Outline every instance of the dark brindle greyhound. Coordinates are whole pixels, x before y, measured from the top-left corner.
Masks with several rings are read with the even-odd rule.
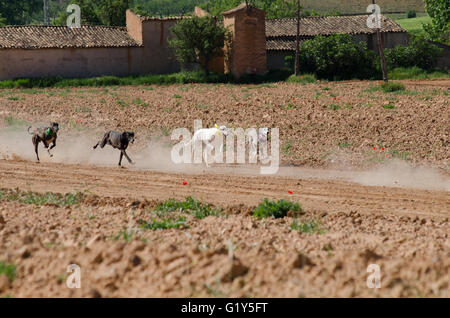
[[[134,164],[127,154],[125,150],[126,150],[130,142],[134,144],[134,132],[126,132],[108,131],[104,136],[102,140],[97,143],[92,149],[96,149],[100,145],[101,149],[107,144],[111,145],[112,147],[120,150],[121,151],[118,165],[121,166],[122,159],[123,155],[126,157],[130,164]]]
[[[37,161],[40,162],[38,151],[38,146],[41,141],[47,150],[51,158],[53,156],[50,152],[56,145],[57,133],[59,129],[59,125],[55,122],[51,122],[49,127],[45,127],[37,128],[31,132],[30,131],[31,125],[28,129],[28,132],[33,136],[32,140],[37,158]],[[52,144],[49,149],[49,145]]]

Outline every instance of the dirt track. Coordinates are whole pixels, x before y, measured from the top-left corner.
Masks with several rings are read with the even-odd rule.
[[[91,166],[55,164],[38,164],[26,161],[8,161],[0,160],[1,187],[43,192],[47,191],[61,193],[88,190],[92,193],[102,196],[163,200],[170,198],[181,199],[190,195],[218,205],[229,205],[236,204],[255,205],[265,198],[287,198],[298,200],[308,209],[321,210],[332,212],[347,211],[356,211],[366,213],[383,213],[387,211],[401,215],[418,216],[448,216],[450,203],[449,193],[445,191],[438,191],[384,187],[370,187],[344,181],[304,179],[281,177],[244,176],[216,173],[210,174],[206,173],[196,174],[164,173],[148,171]],[[188,181],[188,186],[181,185],[184,180]],[[287,191],[294,191],[291,196]]]
[[[0,115],[5,119],[0,126],[0,264],[13,264],[16,269],[16,279],[0,274],[0,296],[27,297],[200,297],[450,297],[450,212],[448,79],[429,81],[404,81],[407,91],[387,94],[376,89],[376,83],[354,81],[339,83],[247,85],[180,85],[157,87],[117,87],[86,89],[0,90]],[[283,165],[276,176],[260,176],[255,166],[216,166],[208,171],[200,167],[177,168],[170,164],[170,130],[179,127],[192,128],[193,119],[202,119],[204,127],[222,123],[232,127],[280,127],[280,158]],[[186,217],[186,223],[180,229],[142,230],[140,220],[151,222],[158,215],[153,207],[169,198],[184,199],[187,195],[223,209],[223,214],[199,219],[183,212],[170,212],[165,217]],[[91,147],[106,129],[125,129],[137,131],[137,142],[128,150],[137,166],[122,169],[116,168],[118,153],[109,148],[94,152]],[[26,125],[48,122],[52,119],[59,121],[62,127],[52,159],[41,149],[42,164],[36,163]],[[304,212],[279,219],[256,219],[251,212],[264,198],[293,200],[301,204]],[[84,193],[81,202],[65,206],[19,201],[17,196],[29,192]],[[82,289],[68,289],[66,283],[68,264],[78,264],[82,271]],[[366,281],[370,263],[381,267],[381,289],[368,288]],[[320,230],[313,233],[291,228],[294,221],[303,224],[319,224]]]
[[[0,226],[0,259],[12,264],[19,264],[15,282],[0,281],[0,293],[16,297],[101,297],[199,297],[310,297],[315,296],[364,297],[449,297],[450,275],[450,230],[449,215],[450,197],[447,191],[364,186],[346,181],[222,174],[218,172],[179,174],[83,165],[53,164],[0,160],[1,187],[35,191],[71,192],[89,190],[89,194],[79,206],[60,207],[49,205],[39,207],[16,202],[0,201],[0,213],[4,221]],[[187,228],[158,231],[142,231],[136,226],[139,219],[151,219],[151,207],[169,197],[182,198],[190,194],[224,208],[227,217],[208,217],[202,221],[189,216]],[[257,220],[251,214],[253,207],[264,198],[285,198],[302,203],[304,211],[299,220],[319,220],[325,234],[304,234],[290,229],[293,217],[274,220]],[[82,270],[82,289],[70,289],[65,286],[68,264],[78,264]],[[373,289],[367,287],[367,268],[371,264],[380,265],[382,288]],[[120,237],[129,232],[132,240],[126,244]],[[181,185],[185,179],[189,185]]]

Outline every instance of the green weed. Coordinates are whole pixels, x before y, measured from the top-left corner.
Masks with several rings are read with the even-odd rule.
[[[282,199],[277,201],[271,201],[266,198],[264,201],[257,206],[252,215],[260,219],[268,217],[279,218],[285,217],[289,211],[296,212],[301,212],[302,210],[300,204],[298,203]]]

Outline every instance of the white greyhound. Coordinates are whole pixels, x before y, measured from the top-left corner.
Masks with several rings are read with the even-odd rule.
[[[269,130],[269,128],[262,128],[258,129],[257,137],[255,140],[255,136],[250,134],[248,136],[249,139],[250,153],[256,156],[258,142],[263,145],[267,145],[267,138]],[[265,150],[267,146],[260,148],[260,160],[263,160],[267,158],[267,154],[264,153],[264,148]]]
[[[215,148],[210,144],[214,139],[216,135],[220,135],[222,134],[226,136],[228,134],[226,126],[222,126],[218,127],[217,124],[215,128],[205,128],[197,130],[194,134],[192,138],[185,146],[191,145],[195,145],[192,148],[192,153],[195,146],[196,142],[200,141],[205,144],[206,148],[204,152],[204,156],[206,167],[209,167],[208,160],[208,152],[212,151]],[[220,147],[220,151],[223,152],[223,142]]]

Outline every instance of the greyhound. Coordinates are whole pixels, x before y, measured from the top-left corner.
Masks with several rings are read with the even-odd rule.
[[[55,122],[51,122],[49,127],[43,127],[37,128],[30,132],[31,125],[28,128],[28,132],[33,136],[32,139],[38,163],[40,162],[38,151],[38,146],[41,141],[47,149],[49,156],[52,157],[54,156],[50,152],[56,145],[57,133],[59,129],[59,125]],[[49,149],[49,145],[52,144]]]
[[[206,148],[204,153],[204,157],[207,169],[209,167],[208,160],[208,155],[207,157],[208,149],[210,151],[215,148],[210,144],[214,139],[216,134],[222,134],[226,136],[227,136],[228,132],[226,131],[228,130],[226,126],[222,126],[218,127],[217,124],[215,128],[205,128],[197,130],[194,134],[192,138],[186,145],[194,145],[194,147],[192,147],[192,151],[193,151],[196,141],[200,141],[205,144]],[[220,148],[221,153],[223,150],[223,143]]]
[[[121,150],[118,166],[121,166],[122,159],[124,154],[130,164],[135,164],[129,157],[126,152],[126,150],[130,142],[134,144],[134,132],[126,132],[108,131],[104,136],[102,140],[97,143],[92,149],[96,149],[100,145],[101,149],[107,144],[111,145],[112,147]]]
[[[260,157],[259,155],[260,160],[263,160],[267,158],[267,154],[264,153],[264,150],[267,146],[267,138],[269,130],[269,128],[264,127],[266,128],[261,128],[258,130],[257,139],[255,139],[253,135],[249,135],[249,141],[250,149],[251,153],[255,155],[256,157],[258,141],[261,145],[263,145],[264,146],[260,148]]]

